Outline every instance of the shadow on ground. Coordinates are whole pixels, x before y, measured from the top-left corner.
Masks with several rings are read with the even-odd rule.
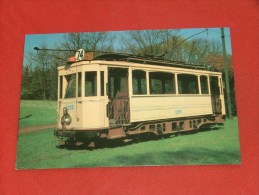
[[[202,148],[199,148],[194,150],[192,148],[191,153],[189,149],[177,151],[163,151],[159,153],[152,153],[154,152],[137,155],[132,156],[124,155],[117,156],[117,158],[113,160],[115,160],[118,164],[127,164],[127,162],[130,162],[130,164],[137,165],[155,165],[153,164],[162,165],[168,165],[177,164],[179,165],[184,163],[185,164],[197,164],[198,161],[200,165],[201,164],[239,164],[241,160],[240,161],[240,156],[239,152],[232,152],[220,151]]]

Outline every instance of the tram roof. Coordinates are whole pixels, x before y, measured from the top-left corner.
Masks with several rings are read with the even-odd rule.
[[[210,69],[205,65],[196,64],[192,64],[181,61],[173,61],[167,60],[163,58],[163,55],[158,56],[150,55],[139,55],[120,53],[110,52],[96,51],[95,51],[87,50],[84,58],[78,62],[88,61],[89,62],[97,61],[122,62],[132,62],[132,63],[145,65],[152,66],[170,67],[186,69],[193,70],[198,70],[214,72],[221,72],[219,71]],[[71,64],[75,62],[76,61],[69,61],[66,63]],[[87,57],[85,57],[89,54],[91,54]],[[95,56],[94,58],[94,54],[95,52]]]
[[[126,54],[114,53],[109,53],[107,54],[103,54],[96,57],[92,60],[97,60],[116,61],[122,61],[138,63],[151,65],[155,65],[172,67],[176,67],[192,69],[204,70],[207,68],[203,65],[193,64],[189,64],[185,62],[179,61],[172,61],[166,60],[161,57],[154,56],[148,55],[143,56],[137,55]]]

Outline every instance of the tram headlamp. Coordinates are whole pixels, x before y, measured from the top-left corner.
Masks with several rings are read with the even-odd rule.
[[[70,125],[72,121],[72,119],[70,115],[68,114],[67,114],[63,116],[63,119],[66,124],[66,125]]]
[[[70,125],[72,121],[72,117],[71,117],[69,113],[68,115],[68,111],[67,107],[64,107],[63,110],[63,115],[61,119],[61,122],[62,126],[65,125]]]

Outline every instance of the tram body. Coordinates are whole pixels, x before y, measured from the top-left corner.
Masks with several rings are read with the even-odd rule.
[[[142,63],[139,61],[119,60],[115,61],[109,60],[95,59],[97,60],[84,60],[73,63],[68,66],[62,66],[58,68],[58,114],[57,127],[54,132],[57,137],[71,144],[79,142],[94,142],[100,139],[123,139],[136,136],[142,134],[169,135],[181,131],[195,130],[205,125],[224,123],[224,117],[226,113],[224,99],[222,80],[222,74],[217,72],[164,65],[160,65],[155,63]]]

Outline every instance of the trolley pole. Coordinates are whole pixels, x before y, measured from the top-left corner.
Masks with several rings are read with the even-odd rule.
[[[224,32],[224,28],[221,28],[221,36],[222,40],[223,54],[224,69],[225,75],[226,90],[227,100],[227,104],[228,112],[227,114],[229,119],[232,119],[233,118],[232,113],[231,103],[230,96],[230,91],[229,80],[229,76],[227,64],[226,54],[225,37]]]

